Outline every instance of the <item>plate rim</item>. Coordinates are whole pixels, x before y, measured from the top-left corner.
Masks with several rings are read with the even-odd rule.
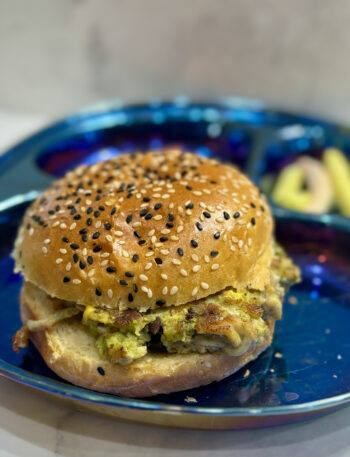
[[[154,411],[172,414],[184,413],[203,416],[244,417],[258,416],[263,417],[281,415],[292,415],[325,410],[350,403],[350,390],[345,393],[326,398],[297,404],[256,407],[222,407],[218,408],[189,405],[176,406],[162,402],[136,398],[122,397],[92,390],[66,383],[65,381],[55,380],[19,367],[0,358],[0,375],[13,381],[46,393],[56,396],[98,405],[117,408],[124,408],[133,410]],[[282,208],[273,208],[274,217],[282,221],[291,220],[307,223],[308,222],[320,224],[324,226],[331,226],[342,231],[350,232],[350,220],[334,215],[312,215],[290,211]],[[32,191],[27,193],[14,196],[0,203],[0,214],[30,201],[38,195],[38,191]]]

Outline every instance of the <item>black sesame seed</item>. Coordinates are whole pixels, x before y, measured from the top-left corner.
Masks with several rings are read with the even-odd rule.
[[[135,276],[134,275],[132,272],[127,271],[126,273],[125,271],[125,276],[130,278]]]
[[[86,267],[86,263],[82,260],[80,260],[79,265],[80,269],[82,269],[82,270]]]
[[[156,303],[156,305],[161,306],[165,305],[166,302],[163,300],[157,300]]]
[[[86,220],[86,223],[89,227],[92,223],[92,220],[93,219],[89,218]]]
[[[80,214],[76,214],[73,218],[75,220],[80,220],[81,219],[81,215]]]
[[[166,222],[166,227],[171,228],[175,227],[174,226],[174,224],[170,222],[168,222],[167,224]]]
[[[100,375],[103,376],[105,375],[105,372],[103,368],[102,367],[98,367],[97,370]]]
[[[172,214],[168,214],[168,216],[167,216],[169,221],[174,221],[174,215]]]
[[[79,259],[77,254],[75,254],[77,253],[73,254],[73,259],[74,263],[77,263]]]
[[[102,293],[101,289],[97,287],[95,290],[95,292],[97,296],[101,296],[102,294]]]
[[[102,250],[102,246],[100,245],[98,245],[93,248],[93,252],[97,253],[98,252]]]
[[[193,189],[192,186],[186,185],[186,189],[190,191]]]
[[[143,208],[140,212],[140,217],[142,217],[146,215],[148,211],[146,208]]]
[[[93,257],[92,256],[88,256],[87,258],[87,262],[91,265],[93,264]]]
[[[138,286],[135,284],[133,284],[133,289],[136,294],[138,291]]]
[[[163,236],[159,238],[160,243],[161,242],[165,242],[168,241],[168,237]]]
[[[128,199],[132,197],[134,195],[132,193],[128,193],[126,197],[127,199],[128,197]]]
[[[200,222],[196,222],[195,226],[196,224],[196,226],[199,231],[202,231],[203,229],[202,224],[201,226]]]
[[[97,209],[94,213],[94,215],[96,218],[99,217],[100,213]]]
[[[116,272],[116,268],[111,266],[110,266],[106,268],[107,273],[112,273]]]
[[[193,203],[189,203],[184,207],[187,209],[193,209],[194,207]]]
[[[129,302],[133,302],[134,298],[132,294],[130,292],[128,295],[128,300]]]
[[[132,257],[133,262],[137,263],[136,262],[138,261],[139,257],[137,254],[134,254]]]
[[[102,211],[106,210],[105,209],[105,208],[102,204],[100,207],[99,205],[99,210]]]
[[[215,257],[220,253],[216,250],[212,250],[210,254],[212,257]]]
[[[129,224],[132,220],[132,214],[129,214],[126,219],[126,222]]]
[[[93,239],[98,239],[100,235],[100,232],[95,232],[92,236]]]
[[[177,249],[177,253],[181,256],[185,255],[184,254],[184,252],[182,248],[181,247]]]
[[[198,242],[192,239],[191,241],[191,245],[195,248],[199,247],[198,246]]]
[[[223,214],[223,215],[226,220],[229,220],[230,218],[230,216],[228,212],[224,211]]]
[[[70,277],[66,276],[63,278],[63,282],[66,283],[70,281]]]
[[[109,222],[106,222],[105,224],[104,222],[104,226],[106,230],[110,230],[111,228],[111,224]]]
[[[263,213],[265,210],[264,206],[262,205],[260,205],[260,208]]]
[[[163,262],[161,258],[156,258],[154,259],[156,263],[156,264],[160,265],[160,264],[164,263]]]
[[[154,214],[149,213],[145,216],[145,220],[149,220],[152,219],[153,215]]]
[[[146,202],[150,202],[150,198],[148,197],[143,197],[143,201]]]
[[[56,212],[60,210],[60,206],[58,205],[56,205],[55,210]]]
[[[251,201],[250,205],[252,208],[256,208],[256,205],[252,202]]]
[[[219,239],[220,237],[220,232],[216,232],[214,235],[214,239]]]
[[[116,208],[114,207],[111,211],[111,213],[109,214],[114,215],[116,212]]]
[[[162,204],[161,203],[157,203],[156,205],[155,203],[154,209],[157,210],[161,208],[162,206]]]
[[[146,243],[146,240],[140,240],[138,243],[140,246]]]
[[[87,228],[84,228],[80,230],[79,233],[80,234],[86,234],[88,232]]]
[[[70,246],[73,250],[74,248],[74,250],[79,248],[79,245],[75,243],[71,243]]]
[[[129,283],[125,280],[123,279],[119,281],[120,285],[127,286],[128,284]]]
[[[235,219],[240,217],[240,212],[235,212],[233,216]]]
[[[251,220],[251,224],[254,226],[256,223],[256,221],[254,217],[252,217]]]
[[[95,200],[98,201],[102,198],[101,197],[99,194],[98,196],[96,196]]]
[[[86,213],[87,211],[87,215],[88,214],[92,213],[93,209],[92,207],[88,207]]]
[[[134,236],[140,239],[141,237],[140,233],[138,231],[134,231]]]
[[[83,235],[82,237],[82,241],[85,242],[86,242],[88,238],[87,239],[87,235]]]
[[[74,215],[76,213],[76,209],[73,207],[70,212],[70,215]]]
[[[62,236],[62,241],[66,243],[70,242],[69,241],[69,239],[68,238],[64,236],[63,238]]]
[[[48,213],[50,215],[52,215],[56,212],[53,210],[49,210]]]
[[[211,218],[211,214],[209,212],[205,211],[203,213],[204,217],[208,219]]]

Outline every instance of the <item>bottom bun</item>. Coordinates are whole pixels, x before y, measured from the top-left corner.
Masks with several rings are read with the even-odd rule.
[[[93,390],[128,397],[145,397],[190,389],[221,380],[232,374],[254,359],[271,344],[275,321],[271,319],[267,320],[270,332],[262,344],[251,346],[247,352],[240,356],[230,356],[221,352],[201,354],[196,353],[186,354],[180,354],[150,353],[127,366],[113,364],[101,358],[95,346],[95,339],[77,317],[65,321],[61,321],[51,328],[29,334],[30,338],[41,354],[47,365],[58,375],[73,384]],[[21,317],[24,324],[29,319],[40,319],[52,313],[57,307],[59,300],[49,297],[46,293],[29,283],[24,283],[21,295]]]

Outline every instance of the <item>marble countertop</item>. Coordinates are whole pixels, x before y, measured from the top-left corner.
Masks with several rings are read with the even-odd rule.
[[[83,456],[110,456],[108,455],[153,457],[162,456],[223,456],[258,457],[262,456],[277,457],[301,456],[306,457],[350,456],[350,408],[345,408],[337,412],[312,421],[294,425],[249,431],[217,431],[213,432],[169,429],[125,422],[76,411],[62,403],[43,397],[40,393],[29,390],[6,379],[0,378],[0,457],[15,456],[37,457],[58,455],[70,457]],[[33,116],[0,111],[0,151],[49,121],[45,116]]]

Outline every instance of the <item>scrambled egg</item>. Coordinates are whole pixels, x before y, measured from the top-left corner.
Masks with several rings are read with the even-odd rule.
[[[261,343],[269,332],[266,317],[281,318],[282,302],[286,287],[300,279],[299,270],[280,248],[276,247],[276,254],[272,263],[271,284],[262,292],[247,289],[242,291],[229,288],[207,298],[179,306],[155,310],[145,313],[141,313],[135,310],[120,311],[99,309],[92,306],[86,306],[83,315],[83,321],[95,335],[97,347],[101,355],[114,363],[127,364],[145,355],[153,339],[158,339],[168,353],[211,352],[221,350],[230,355],[239,355],[245,352],[250,345]]]

